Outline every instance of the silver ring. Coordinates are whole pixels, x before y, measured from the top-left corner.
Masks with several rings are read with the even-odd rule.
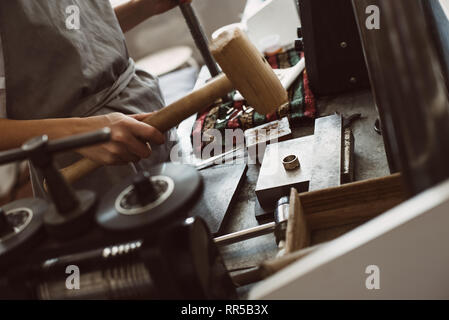
[[[289,171],[298,169],[300,167],[300,163],[298,157],[295,155],[291,155],[284,157],[284,159],[282,161],[284,168]]]

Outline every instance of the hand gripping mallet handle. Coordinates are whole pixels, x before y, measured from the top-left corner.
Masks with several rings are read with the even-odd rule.
[[[213,79],[205,85],[170,105],[158,111],[143,121],[163,132],[177,125],[185,119],[211,105],[218,99],[234,89],[238,89],[254,109],[261,114],[269,114],[288,101],[288,96],[286,91],[270,66],[267,61],[241,30],[237,29],[222,34],[212,43],[211,48],[212,53],[226,75],[221,75]],[[70,184],[74,182],[101,166],[90,160],[83,159],[61,171]]]

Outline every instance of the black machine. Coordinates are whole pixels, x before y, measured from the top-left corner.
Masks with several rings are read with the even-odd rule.
[[[227,299],[236,297],[235,288],[225,266],[206,223],[201,218],[187,218],[188,208],[195,203],[201,190],[202,181],[200,175],[193,167],[173,164],[163,164],[136,175],[116,186],[100,201],[92,191],[74,191],[66,182],[53,164],[52,156],[56,153],[107,141],[110,137],[110,129],[105,129],[98,132],[50,142],[45,135],[24,144],[21,148],[0,154],[0,164],[27,159],[45,176],[52,204],[40,199],[19,200],[0,209],[0,298],[13,299],[180,299]],[[73,265],[81,270],[81,285],[79,290],[66,290],[66,267]]]
[[[297,0],[302,25],[298,33],[298,40],[296,46],[299,51],[303,51],[306,58],[306,67],[312,90],[317,95],[330,95],[363,88],[369,88],[369,80],[364,58],[363,51],[351,0]]]
[[[419,193],[449,178],[449,154],[447,146],[449,145],[449,110],[448,87],[449,38],[448,34],[449,20],[439,0],[410,1],[406,0],[353,0],[373,91],[381,121],[384,141],[391,171],[401,171],[411,196]],[[376,5],[381,13],[380,30],[369,30],[365,27],[366,9],[369,5]]]
[[[302,26],[298,31],[297,50],[304,50],[307,71],[313,91],[318,95],[328,95],[371,86],[380,118],[376,123],[376,130],[382,133],[389,165],[391,173],[402,172],[410,195],[414,195],[427,189],[448,178],[449,174],[447,145],[449,144],[449,101],[448,97],[449,81],[449,17],[441,1],[437,0],[337,0],[297,0]],[[367,21],[372,13],[368,7],[378,8],[380,28],[367,28]]]

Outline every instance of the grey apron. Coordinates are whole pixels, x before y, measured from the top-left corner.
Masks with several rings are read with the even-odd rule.
[[[2,39],[5,68],[8,118],[17,120],[72,117],[83,117],[118,112],[129,114],[156,111],[165,105],[156,79],[144,71],[136,70],[133,61],[129,58],[124,37],[109,0],[16,0],[8,1],[0,0],[0,34]],[[130,166],[102,168],[78,183],[75,187],[92,189],[103,195],[107,188],[134,172]],[[141,161],[140,167],[148,167],[156,163],[167,161],[171,144],[168,132],[166,145],[153,147],[153,154],[149,159]],[[67,28],[66,21],[69,16],[65,9],[74,5],[78,6],[80,13],[80,28],[73,30]],[[33,186],[36,195],[43,196],[42,179],[35,170],[32,170]],[[82,157],[74,154],[67,154],[57,159],[58,166],[63,167]]]

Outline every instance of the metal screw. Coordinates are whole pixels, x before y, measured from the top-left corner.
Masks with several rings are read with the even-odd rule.
[[[340,44],[341,48],[347,48],[348,46],[347,42],[341,42]]]
[[[355,77],[351,77],[350,79],[350,83],[355,84],[357,83],[357,78]]]

